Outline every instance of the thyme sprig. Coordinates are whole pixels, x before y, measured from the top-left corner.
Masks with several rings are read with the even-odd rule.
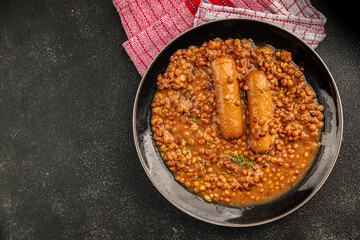
[[[254,162],[249,160],[243,156],[233,156],[225,155],[224,153],[224,157],[225,156],[232,160],[233,162],[238,164],[239,166],[247,168],[252,168],[254,167],[253,163]]]

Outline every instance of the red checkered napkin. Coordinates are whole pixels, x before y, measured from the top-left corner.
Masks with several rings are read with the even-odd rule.
[[[324,38],[325,34],[324,26],[327,19],[321,13],[311,6],[310,2],[306,0],[284,0],[280,1],[268,0],[257,1],[251,0],[243,0],[241,1],[237,1],[235,8],[230,7],[213,5],[205,2],[201,2],[196,14],[194,22],[194,26],[207,22],[219,19],[230,18],[249,18],[266,21],[272,23],[288,30],[301,38],[314,49]]]
[[[226,18],[250,18],[257,19],[273,23],[294,33],[307,42],[311,47],[315,48],[325,37],[324,26],[326,19],[320,12],[313,8],[308,0],[211,0],[114,0],[113,2],[120,15],[122,23],[129,40],[122,44],[134,63],[140,75],[144,74],[147,68],[155,57],[167,43],[186,30],[196,25],[214,20]]]

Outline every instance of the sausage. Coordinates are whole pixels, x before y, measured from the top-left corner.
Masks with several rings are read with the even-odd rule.
[[[236,65],[233,59],[229,57],[224,57],[222,58],[218,58],[212,61],[211,64],[212,73],[215,90],[217,105],[217,111],[219,116],[220,124],[220,129],[224,138],[229,140],[230,139],[235,139],[241,137],[244,129],[243,124],[243,113],[242,109],[240,96],[239,85],[236,77],[237,77]]]
[[[264,72],[255,70],[249,73],[246,78],[246,84],[249,88],[247,93],[248,99],[248,107],[250,115],[250,146],[253,151],[257,153],[264,153],[268,152],[271,148],[274,141],[274,137],[269,132],[269,122],[274,119],[274,110],[272,104],[272,97],[270,89],[270,84],[265,76]]]

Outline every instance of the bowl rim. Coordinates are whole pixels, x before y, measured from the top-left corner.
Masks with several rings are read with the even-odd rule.
[[[329,176],[337,160],[341,147],[343,136],[343,112],[341,98],[335,81],[330,71],[325,63],[316,51],[309,46],[305,41],[293,33],[284,28],[278,26],[272,23],[250,18],[230,18],[226,19],[220,19],[200,24],[185,31],[169,42],[156,56],[148,67],[141,80],[138,87],[135,98],[133,109],[132,125],[133,129],[133,134],[136,150],[142,166],[146,173],[152,184],[161,194],[166,199],[173,205],[183,212],[199,220],[220,226],[231,227],[248,227],[266,224],[282,218],[292,213],[308,202],[321,188]],[[161,54],[175,41],[194,29],[215,23],[215,22],[228,21],[253,21],[272,26],[273,27],[278,28],[286,32],[299,41],[304,45],[312,52],[325,68],[327,74],[329,75],[334,88],[339,106],[340,117],[339,120],[340,135],[338,143],[338,148],[334,157],[333,163],[322,180],[309,196],[292,209],[290,209],[284,213],[272,218],[262,221],[247,224],[235,223],[223,223],[210,220],[196,215],[185,209],[175,201],[172,200],[165,195],[158,187],[153,180],[144,164],[144,160],[139,147],[139,144],[136,132],[136,113],[140,92],[148,73]]]

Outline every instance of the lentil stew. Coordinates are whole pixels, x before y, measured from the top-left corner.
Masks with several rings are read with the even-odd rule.
[[[318,104],[315,93],[307,83],[303,74],[304,69],[293,64],[290,52],[277,50],[269,46],[257,48],[250,39],[228,39],[224,41],[218,38],[207,42],[199,47],[191,46],[187,49],[177,51],[170,59],[170,63],[165,73],[158,76],[157,83],[158,89],[152,104],[152,116],[151,123],[155,141],[160,151],[161,156],[174,174],[175,179],[191,191],[197,193],[209,202],[217,202],[236,206],[257,204],[274,199],[296,185],[310,167],[319,146],[319,136],[323,127],[323,106]],[[237,81],[241,97],[232,104],[242,108],[244,123],[244,132],[239,138],[225,139],[219,125],[220,121],[214,84],[211,62],[222,57],[232,58],[236,66],[232,81]],[[261,113],[253,118],[253,124],[250,124],[250,111],[248,101],[250,96],[260,95],[271,92],[273,112],[273,120],[262,118]],[[265,74],[269,87],[265,89],[259,88],[250,90],[245,78],[254,70],[260,70]],[[261,138],[267,135],[273,136],[273,142],[267,153],[254,152],[249,140],[251,135]]]

